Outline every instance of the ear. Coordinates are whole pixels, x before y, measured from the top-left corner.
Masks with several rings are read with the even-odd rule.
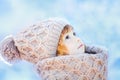
[[[19,60],[20,60],[20,54],[16,46],[15,47],[15,43],[13,37],[14,36],[9,35],[11,36],[7,36],[0,44],[0,56],[6,61],[10,63],[13,63]]]

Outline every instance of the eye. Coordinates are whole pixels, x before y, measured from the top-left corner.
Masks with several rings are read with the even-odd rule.
[[[68,34],[65,38],[65,39],[69,39],[69,38]]]
[[[77,33],[73,32],[73,35],[76,36],[76,34]]]

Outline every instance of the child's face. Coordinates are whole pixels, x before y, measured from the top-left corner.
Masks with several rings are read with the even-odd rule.
[[[84,44],[80,39],[81,38],[76,37],[74,32],[73,31],[72,29],[71,31],[70,31],[64,35],[63,39],[63,43],[67,48],[69,52],[69,54],[73,54],[84,53],[85,49],[85,45]]]

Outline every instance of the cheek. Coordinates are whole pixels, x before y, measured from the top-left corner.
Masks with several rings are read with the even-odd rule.
[[[80,46],[81,42],[78,42],[74,40],[68,40],[70,41],[66,41],[65,44],[67,48],[70,53],[68,54],[75,54],[82,53],[86,50],[84,48],[86,47],[82,46],[81,48],[77,48]]]
[[[69,50],[77,49],[78,45],[79,44],[75,41],[73,40],[69,40],[65,42],[65,44]]]

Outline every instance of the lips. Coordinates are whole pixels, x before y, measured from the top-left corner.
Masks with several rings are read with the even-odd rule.
[[[78,49],[82,47],[84,45],[82,44],[78,46]]]

